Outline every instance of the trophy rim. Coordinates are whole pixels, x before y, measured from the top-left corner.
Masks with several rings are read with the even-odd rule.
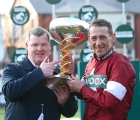
[[[80,21],[82,24],[82,26],[83,24],[85,28],[86,26],[88,30],[89,25],[90,24],[86,22],[77,18],[69,17],[62,17],[60,18],[53,19],[50,23],[50,26],[48,27],[52,28],[60,25],[68,25],[69,27],[69,24],[73,25],[77,24],[78,26]],[[57,22],[56,23],[56,21],[57,21]],[[74,22],[73,23],[73,21],[74,21]],[[62,24],[62,22],[63,22],[63,23]]]
[[[49,79],[56,79],[53,83],[47,84],[47,80],[45,86],[50,89],[53,89],[55,85],[55,84],[59,84],[66,83],[67,85],[67,82],[65,81],[72,80],[71,78],[70,80],[70,76],[66,75],[63,76],[58,74],[59,75],[53,75],[55,76],[46,77]],[[61,87],[63,87],[62,85]]]
[[[56,78],[60,79],[63,78],[61,79],[71,80],[69,76],[70,75],[61,75],[57,74],[59,75],[54,75],[46,78],[55,78],[56,80]]]

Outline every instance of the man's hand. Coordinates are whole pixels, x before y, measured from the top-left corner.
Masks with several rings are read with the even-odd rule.
[[[85,85],[83,82],[72,74],[71,76],[72,80],[67,81],[68,84],[70,88],[71,92],[75,92],[80,93],[81,88]]]
[[[65,103],[69,97],[70,93],[70,91],[68,85],[65,83],[61,84],[63,85],[57,84],[54,86],[54,92],[57,97],[58,103],[62,106],[66,105],[65,104]]]
[[[60,62],[62,61],[60,60],[56,60],[52,62],[48,62],[48,58],[49,59],[46,55],[46,57],[41,64],[40,67],[41,68],[44,75],[46,77],[52,76],[55,68],[56,68],[56,65]]]

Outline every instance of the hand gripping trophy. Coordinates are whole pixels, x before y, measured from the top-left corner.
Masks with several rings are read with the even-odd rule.
[[[61,84],[62,82],[66,82],[66,80],[71,80],[70,76],[69,76],[65,74],[69,71],[66,67],[70,62],[68,58],[69,55],[73,54],[70,50],[74,48],[84,44],[87,40],[87,36],[88,32],[89,24],[84,21],[74,18],[70,18],[64,17],[66,18],[58,18],[51,21],[49,31],[51,35],[57,43],[61,45],[62,49],[61,48],[61,53],[62,61],[60,67],[60,73],[57,75],[51,77],[50,76],[48,81],[47,79],[47,83],[46,86],[51,89],[53,89],[53,86],[57,83]]]

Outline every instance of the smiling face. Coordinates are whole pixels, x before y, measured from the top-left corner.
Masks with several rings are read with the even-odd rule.
[[[46,56],[50,56],[49,55],[51,48],[48,38],[49,37],[45,34],[40,36],[36,36],[32,34],[31,33],[29,40],[26,44],[26,48],[28,52],[28,58],[34,63],[39,66]]]
[[[93,49],[95,54],[99,57],[101,57],[108,53],[108,52],[111,48],[113,43],[115,40],[115,34],[111,34],[110,36],[108,28],[107,26],[91,26],[89,30],[89,33],[88,40],[91,45]]]

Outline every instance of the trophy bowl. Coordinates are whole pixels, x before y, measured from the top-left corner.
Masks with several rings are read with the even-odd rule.
[[[52,37],[57,43],[61,45],[61,57],[62,61],[60,67],[60,73],[58,75],[54,75],[54,76],[48,78],[46,86],[49,88],[53,89],[53,87],[56,83],[63,84],[61,83],[68,81],[66,80],[71,80],[70,76],[65,74],[69,72],[69,70],[65,67],[72,62],[69,61],[69,60],[68,56],[74,54],[71,51],[71,49],[75,49],[74,48],[82,45],[86,43],[87,39],[89,24],[84,21],[80,20],[80,19],[64,17],[65,18],[59,18],[55,19],[50,22],[49,32]]]

